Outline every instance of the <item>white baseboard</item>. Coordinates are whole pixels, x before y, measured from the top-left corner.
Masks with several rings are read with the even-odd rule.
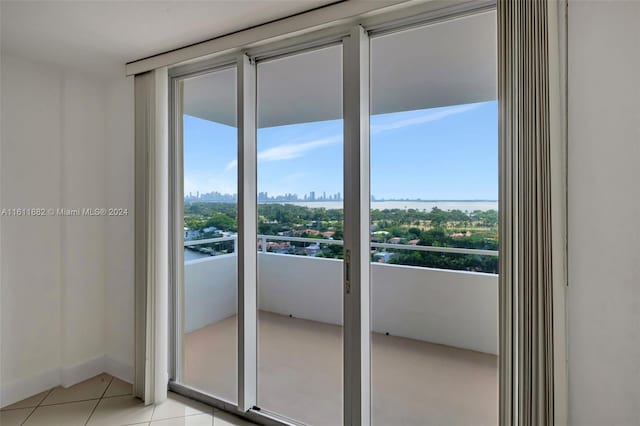
[[[97,376],[105,371],[105,356],[103,355],[69,366],[61,367],[61,380],[60,385],[66,388],[78,383],[89,378]]]
[[[134,375],[134,367],[131,365],[106,355],[105,360],[104,372],[105,372],[121,380],[131,383],[133,383]]]
[[[103,355],[69,366],[44,371],[25,378],[12,381],[0,384],[0,406],[1,408],[57,386],[68,387],[102,373],[107,373],[120,379],[131,383],[133,380],[133,366],[127,364],[105,355]]]
[[[4,383],[0,386],[0,407],[4,407],[12,404],[56,386],[60,385],[61,381],[61,370],[57,368],[55,369],[47,370],[22,379],[18,379],[10,382]]]

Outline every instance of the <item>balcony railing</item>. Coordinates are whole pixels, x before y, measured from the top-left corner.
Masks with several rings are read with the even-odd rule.
[[[448,253],[488,256],[498,256],[498,250],[472,249],[468,248],[446,247],[399,244],[390,243],[370,242],[371,248],[433,252]],[[267,241],[280,241],[310,243],[314,243],[328,245],[343,245],[345,241],[337,240],[314,238],[285,236],[263,235],[257,235],[260,242],[260,247],[262,252],[267,252],[268,248]],[[234,252],[237,252],[237,236],[227,236],[207,239],[184,241],[184,247],[192,247],[207,244],[211,244],[234,241]]]

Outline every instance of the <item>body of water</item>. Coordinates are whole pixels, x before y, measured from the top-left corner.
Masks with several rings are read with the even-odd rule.
[[[492,210],[498,210],[498,201],[418,201],[413,200],[409,201],[371,201],[371,208],[376,210],[393,209],[415,209],[421,211],[431,211],[435,206],[442,210],[454,210],[467,211],[471,212],[477,210],[483,211]],[[289,204],[311,208],[341,209],[343,206],[343,201],[324,201],[306,202],[288,202],[279,204]]]

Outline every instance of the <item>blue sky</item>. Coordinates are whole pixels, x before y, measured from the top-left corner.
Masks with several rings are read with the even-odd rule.
[[[371,116],[371,178],[372,194],[379,199],[485,199],[496,200],[498,190],[498,162],[497,101]],[[314,190],[316,195],[342,192],[342,120],[325,121],[258,129],[258,192],[267,191],[270,196],[296,192],[300,197]],[[235,128],[185,115],[184,120],[184,194],[215,191],[226,193],[236,193],[237,153],[237,133]]]

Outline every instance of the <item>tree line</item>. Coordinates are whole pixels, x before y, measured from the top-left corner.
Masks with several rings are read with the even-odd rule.
[[[411,243],[416,245],[494,250],[498,250],[498,237],[497,233],[498,215],[496,210],[480,211],[443,210],[435,207],[430,212],[414,209],[388,209],[371,211],[372,241],[387,242],[392,239],[401,244]],[[322,239],[322,232],[333,231],[332,239],[342,240],[344,214],[342,209],[312,208],[288,204],[266,203],[258,205],[258,233],[266,235],[296,235]],[[386,263],[496,273],[498,269],[498,257],[395,249],[386,249]],[[188,229],[197,230],[213,227],[220,231],[237,232],[237,208],[235,203],[209,202],[191,202],[184,205],[184,224]],[[342,257],[342,248],[334,245],[323,245],[319,256],[338,258]],[[379,251],[372,253],[372,261],[380,260]]]

